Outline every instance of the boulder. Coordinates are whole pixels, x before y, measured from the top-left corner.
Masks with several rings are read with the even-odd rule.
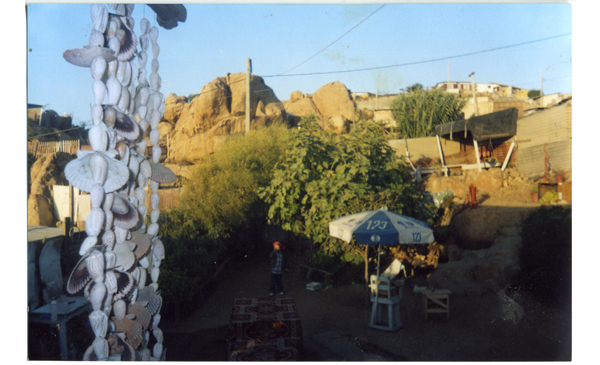
[[[473,268],[473,272],[477,281],[495,291],[502,289],[515,281],[520,273],[519,252],[522,245],[520,236],[515,235],[513,236],[499,236],[487,252],[486,256],[475,264]]]
[[[488,291],[487,287],[476,281],[473,271],[473,267],[478,261],[473,258],[468,258],[455,261],[450,261],[446,263],[440,263],[433,273],[427,279],[427,285],[437,289],[447,289],[456,295],[463,295],[482,294]]]
[[[293,92],[292,92],[290,96],[290,102],[294,103],[295,102],[303,98],[304,96],[302,92],[298,90]]]
[[[338,114],[342,116],[346,119],[352,121],[356,120],[356,106],[348,89],[341,82],[334,82],[325,85],[316,91],[312,96],[312,100],[320,113],[323,117],[321,121],[326,122],[331,117]],[[326,131],[328,126],[323,126]]]
[[[27,208],[28,210],[28,217],[27,224],[35,226],[43,226],[54,227],[56,224],[56,220],[53,213],[53,209],[51,201],[45,196],[40,194],[31,194],[28,200]]]
[[[165,99],[165,110],[164,114],[163,119],[174,125],[177,123],[186,104],[186,98],[183,96],[178,96],[172,93]]]
[[[294,102],[289,102],[285,103],[285,108],[286,112],[302,117],[307,115],[314,114],[320,119],[322,119],[322,116],[314,103],[310,97],[306,97],[308,98],[303,98]]]
[[[331,117],[330,117],[324,129],[339,135],[340,134],[347,134],[349,131],[350,121],[340,114],[337,114]]]
[[[162,164],[165,166],[171,169],[178,177],[182,177],[186,179],[190,179],[192,174],[191,167],[193,166],[187,165],[189,166],[185,166],[174,164]]]

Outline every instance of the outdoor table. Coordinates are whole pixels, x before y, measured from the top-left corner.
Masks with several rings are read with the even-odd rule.
[[[59,341],[61,360],[68,360],[67,335],[67,322],[71,319],[86,311],[91,312],[91,305],[87,299],[83,297],[68,297],[57,301],[57,316],[56,320],[52,320],[51,315],[51,303],[47,304],[29,312],[29,321],[33,323],[47,324],[53,326],[58,326],[59,334]]]
[[[446,314],[447,319],[449,319],[449,296],[451,293],[451,291],[446,289],[431,289],[422,291],[425,316],[425,320],[429,319],[428,318],[428,313],[441,313]]]
[[[289,297],[271,297],[267,298],[235,298],[230,321],[228,339],[228,355],[230,361],[297,361],[302,347],[302,333],[300,317],[293,299]]]

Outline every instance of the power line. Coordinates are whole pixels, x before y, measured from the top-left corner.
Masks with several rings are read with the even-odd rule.
[[[319,75],[341,73],[345,73],[367,71],[389,68],[406,66],[440,61],[486,53],[509,48],[516,47],[566,36],[571,34],[571,32],[567,33],[545,38],[499,47],[490,49],[450,56],[432,59],[398,64],[391,65],[357,69],[350,70],[330,71],[309,73],[282,75],[284,74],[262,76],[263,78],[274,77],[301,76]]]
[[[292,68],[286,71],[281,73],[276,76],[281,76],[297,68],[310,60],[338,41],[357,27],[373,15],[383,8],[386,4],[384,4],[362,20],[346,32],[332,42],[316,53],[299,64]]]

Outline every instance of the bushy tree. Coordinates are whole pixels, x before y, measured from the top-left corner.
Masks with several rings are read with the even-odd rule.
[[[289,140],[269,187],[259,189],[259,195],[269,206],[268,216],[270,221],[295,234],[309,238],[324,252],[337,255],[345,262],[365,262],[365,277],[367,277],[367,261],[368,247],[345,243],[329,235],[328,223],[341,216],[367,210],[378,209],[385,205],[392,211],[420,218],[426,218],[428,211],[419,207],[421,194],[412,184],[405,182],[409,177],[405,162],[398,158],[388,142],[389,137],[382,125],[369,122],[358,122],[354,131],[347,135],[337,135],[325,132],[319,127],[315,115],[302,118],[299,128]]]
[[[535,90],[535,89],[533,90],[529,90],[527,95],[529,98],[533,98],[539,96],[540,96],[540,90]]]
[[[420,138],[434,135],[436,125],[447,123],[459,119],[460,113],[466,103],[465,99],[459,97],[439,89],[435,89],[427,91],[417,89],[409,93],[399,94],[396,100],[393,101],[391,106],[393,115],[397,124],[396,132],[405,138]]]

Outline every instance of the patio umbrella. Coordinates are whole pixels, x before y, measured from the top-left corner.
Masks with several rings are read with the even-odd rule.
[[[381,245],[410,244],[428,244],[434,242],[434,237],[433,230],[425,222],[403,215],[391,212],[385,206],[377,210],[366,211],[340,217],[329,223],[329,231],[331,236],[342,239],[349,244],[354,236],[358,244],[369,245],[378,245],[378,255],[377,276],[379,279],[380,273],[380,263]]]

